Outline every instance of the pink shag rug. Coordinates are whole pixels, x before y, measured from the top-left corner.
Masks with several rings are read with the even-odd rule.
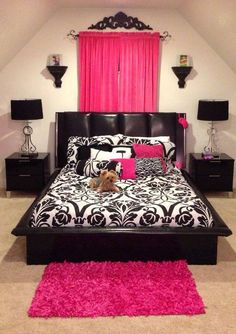
[[[120,316],[125,315],[129,316],[156,315],[192,315],[205,313],[204,305],[202,300],[196,289],[195,283],[191,273],[188,268],[186,261],[182,260],[173,262],[114,262],[52,263],[47,266],[37,289],[28,313],[32,317],[87,317],[110,316]]]

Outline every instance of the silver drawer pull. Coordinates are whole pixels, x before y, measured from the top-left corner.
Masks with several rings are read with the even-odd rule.
[[[214,164],[215,163],[221,163],[223,161],[219,160],[209,160],[209,162]]]
[[[24,159],[26,160],[18,160],[19,163],[30,163],[30,160]]]
[[[208,176],[211,178],[217,178],[222,176],[219,174],[212,174]]]
[[[19,177],[31,177],[31,174],[20,174]]]

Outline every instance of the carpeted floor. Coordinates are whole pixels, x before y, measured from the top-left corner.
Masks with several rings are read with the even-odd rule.
[[[45,266],[26,266],[25,261],[25,241],[23,237],[16,238],[9,233],[16,224],[23,213],[33,200],[32,196],[21,194],[15,194],[8,200],[2,192],[0,199],[1,230],[0,239],[0,333],[13,334],[39,334],[63,333],[78,334],[149,334],[174,334],[178,333],[191,334],[223,334],[236,334],[236,212],[236,198],[228,198],[223,195],[212,196],[208,198],[232,230],[234,234],[228,238],[221,238],[219,242],[218,257],[218,264],[214,266],[188,266],[194,276],[199,294],[203,299],[206,306],[206,314],[194,316],[160,316],[132,317],[124,316],[120,317],[78,318],[72,318],[62,319],[58,318],[42,319],[28,317],[27,312],[36,288],[44,270]]]

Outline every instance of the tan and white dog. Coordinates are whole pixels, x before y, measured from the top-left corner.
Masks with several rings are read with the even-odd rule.
[[[91,179],[89,183],[90,188],[95,190],[99,192],[109,192],[107,191],[115,192],[119,192],[119,188],[114,184],[119,178],[118,179],[118,174],[113,170],[107,171],[109,170],[102,170],[99,176]]]

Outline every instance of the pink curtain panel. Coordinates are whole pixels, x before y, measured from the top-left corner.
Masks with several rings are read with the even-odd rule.
[[[116,33],[90,32],[80,32],[78,41],[79,45],[78,61],[79,65],[79,81],[80,111],[111,112],[115,112],[119,111],[124,112],[153,112],[157,111],[157,88],[159,49],[159,44],[160,38],[159,33],[130,33],[120,32]]]

